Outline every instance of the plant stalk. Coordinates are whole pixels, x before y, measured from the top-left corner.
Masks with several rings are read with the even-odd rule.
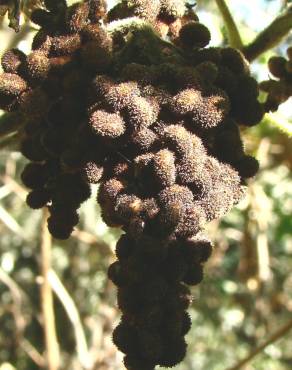
[[[241,37],[239,31],[231,13],[227,5],[225,0],[216,0],[217,5],[222,16],[226,27],[227,29],[229,42],[230,46],[238,49],[242,49],[243,45]]]
[[[278,17],[265,29],[248,45],[242,48],[242,50],[247,59],[251,62],[265,52],[279,44],[282,40],[292,29],[292,6],[283,14]]]
[[[44,332],[45,336],[46,354],[46,366],[48,370],[58,370],[59,366],[59,347],[57,339],[55,323],[54,311],[53,302],[53,296],[51,286],[49,280],[49,272],[51,268],[51,254],[52,242],[51,237],[47,228],[47,223],[48,211],[46,208],[43,212],[42,232],[41,253],[41,271],[42,275],[41,292],[41,304],[42,308]]]

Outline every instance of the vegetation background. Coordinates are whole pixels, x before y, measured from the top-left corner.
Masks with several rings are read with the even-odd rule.
[[[43,368],[45,348],[40,294],[41,276],[41,247],[43,243],[52,243],[52,264],[51,283],[54,293],[54,306],[57,335],[60,348],[61,370],[86,370],[121,370],[122,355],[118,353],[111,340],[111,334],[119,319],[116,303],[116,291],[113,285],[107,278],[107,268],[114,259],[114,247],[120,231],[108,229],[101,219],[97,204],[92,200],[83,205],[81,213],[81,224],[67,242],[52,241],[42,226],[46,216],[44,212],[29,210],[25,203],[27,190],[21,184],[20,175],[26,160],[15,150],[4,149],[0,151],[0,370],[31,370]],[[243,133],[246,149],[260,161],[261,169],[256,178],[250,181],[248,195],[244,201],[219,222],[211,223],[209,233],[216,246],[215,250],[205,269],[205,280],[193,292],[194,299],[190,312],[193,322],[192,329],[188,335],[189,348],[187,358],[176,370],[225,370],[231,368],[292,317],[292,176],[292,147],[291,139],[292,111],[290,98],[277,113],[270,115],[259,125]],[[244,43],[248,43],[287,6],[287,1],[275,0],[229,0],[228,4],[240,30]],[[292,370],[292,330],[279,340],[268,346],[246,366],[245,370]],[[17,35],[7,27],[7,18],[0,18],[0,55],[6,50],[16,46],[26,52],[30,50],[30,43],[36,29],[22,13],[22,29]],[[227,45],[226,31],[215,1],[197,0],[197,12],[201,21],[210,27],[213,45]],[[292,38],[291,34],[283,43],[262,55],[252,65],[252,71],[259,81],[269,79],[267,63],[270,56],[277,54],[283,55]]]

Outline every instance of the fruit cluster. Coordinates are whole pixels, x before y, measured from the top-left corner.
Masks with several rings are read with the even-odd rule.
[[[122,1],[108,13],[103,0],[89,0],[67,7],[65,1],[45,0],[46,8],[33,11],[32,20],[41,26],[33,41],[31,53],[27,56],[15,48],[2,56],[3,73],[0,77],[0,104],[3,109],[17,112],[23,122],[21,151],[31,161],[25,168],[22,175],[23,183],[31,189],[27,199],[28,205],[33,208],[49,207],[48,227],[54,237],[64,239],[68,238],[78,222],[78,208],[90,195],[90,183],[100,184],[97,199],[101,207],[103,220],[110,226],[122,228],[125,233],[117,243],[116,253],[118,260],[109,267],[109,277],[118,286],[118,304],[123,316],[113,335],[114,342],[125,355],[125,365],[130,370],[152,370],[157,365],[173,367],[183,359],[186,349],[184,337],[190,327],[190,319],[186,311],[191,301],[189,286],[198,284],[203,279],[203,265],[211,254],[212,244],[202,233],[205,224],[226,214],[243,196],[247,178],[254,176],[258,168],[257,160],[245,154],[238,125],[252,126],[261,121],[264,111],[257,99],[259,91],[256,81],[250,76],[248,64],[242,54],[236,49],[207,47],[210,40],[210,32],[180,0],[147,1],[143,0]],[[160,35],[171,35],[172,43]]]
[[[265,104],[265,109],[267,112],[272,111],[276,111],[278,107],[292,96],[292,47],[287,49],[287,53],[288,59],[278,56],[271,57],[268,63],[269,70],[271,73],[277,80],[273,79],[261,82],[260,86],[261,90],[262,90],[268,94]]]

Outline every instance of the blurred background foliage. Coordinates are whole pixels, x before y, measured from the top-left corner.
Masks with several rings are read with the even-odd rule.
[[[256,178],[250,181],[247,197],[220,222],[213,222],[209,228],[209,233],[216,247],[212,257],[206,267],[204,281],[193,290],[193,303],[190,311],[193,321],[192,329],[188,335],[189,348],[187,357],[177,370],[227,370],[292,317],[292,185],[292,151],[291,138],[280,129],[292,125],[291,98],[275,115],[269,116],[258,126],[243,133],[247,150],[259,159],[262,168]],[[107,268],[114,259],[114,245],[121,231],[107,228],[101,219],[98,207],[93,199],[82,206],[81,223],[70,239],[66,242],[52,241],[52,264],[54,272],[52,279],[56,325],[61,354],[61,369],[79,370],[83,369],[116,370],[121,369],[122,357],[111,342],[111,333],[119,319],[115,288],[107,278]],[[0,370],[26,370],[41,369],[44,365],[44,341],[39,288],[41,283],[40,270],[40,248],[45,236],[41,228],[45,215],[40,211],[32,211],[25,205],[26,189],[21,185],[20,174],[26,160],[16,151],[1,150],[0,155]],[[251,2],[240,0],[228,1],[245,43],[250,42],[257,33],[268,25],[287,4],[286,0],[255,0]],[[282,338],[269,346],[244,368],[247,370],[292,370],[292,330]],[[39,1],[26,1],[24,11],[21,16],[21,31],[16,34],[8,26],[7,16],[0,19],[0,55],[5,50],[16,46],[28,53],[35,28],[28,17],[32,5],[38,5]],[[198,0],[197,9],[200,20],[211,28],[213,46],[227,44],[225,28],[214,1]],[[269,78],[267,63],[269,57],[276,54],[284,55],[287,45],[291,45],[291,34],[282,44],[262,55],[252,66],[253,73],[260,81]]]

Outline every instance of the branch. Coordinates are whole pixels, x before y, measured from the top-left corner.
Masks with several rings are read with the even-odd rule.
[[[292,122],[291,122],[278,112],[276,112],[272,113],[266,114],[267,123],[278,128],[281,132],[285,134],[290,138],[292,137]]]
[[[23,187],[11,177],[6,174],[4,176],[0,176],[0,181],[11,190],[11,192],[15,193],[22,201],[25,201],[27,196],[27,190]]]
[[[37,350],[27,339],[23,338],[23,339],[20,345],[21,347],[24,351],[39,368],[44,368],[45,366],[45,361],[43,357]]]
[[[265,29],[248,45],[243,48],[242,50],[244,54],[249,61],[252,61],[258,57],[263,53],[279,44],[283,38],[287,35],[292,28],[292,7],[290,7],[284,14],[278,17]]]
[[[14,152],[19,151],[20,138],[17,132],[10,135],[8,137],[8,135],[2,140],[0,140],[0,149],[1,151],[10,152]]]
[[[23,301],[28,299],[25,293],[11,277],[0,267],[0,282],[7,286],[11,293],[14,303],[13,313],[18,337],[19,345],[23,350],[32,360],[39,368],[43,368],[45,366],[45,362],[43,357],[36,349],[27,339],[23,337],[23,333],[27,324],[27,322],[22,312]]]
[[[23,121],[21,115],[18,113],[12,112],[14,113],[5,113],[0,116],[0,138],[10,134],[18,130],[20,126],[21,126]]]
[[[225,1],[226,0],[216,0],[217,5],[222,16],[226,27],[227,29],[229,42],[230,46],[235,48],[242,49],[243,45],[240,34],[230,11]]]
[[[16,282],[0,267],[0,282],[1,282],[5,285],[6,285],[10,292],[13,299],[14,305],[13,313],[17,330],[19,332],[19,336],[22,336],[26,323],[24,318],[21,312],[22,300],[22,294]]]
[[[57,370],[59,367],[59,348],[57,340],[53,303],[53,297],[51,288],[49,280],[49,273],[51,266],[51,252],[52,242],[51,237],[47,228],[47,213],[49,212],[45,209],[43,215],[42,231],[41,254],[42,284],[41,285],[41,300],[43,319],[44,330],[45,334],[46,354],[47,370]]]
[[[292,320],[287,323],[281,328],[277,331],[267,340],[261,345],[257,348],[252,351],[251,352],[247,357],[231,368],[228,370],[239,370],[251,360],[258,354],[262,352],[265,348],[276,341],[282,337],[289,331],[292,329]]]
[[[257,254],[256,258],[257,268],[257,273],[259,282],[262,283],[270,279],[271,275],[270,259],[270,255],[269,246],[267,235],[268,225],[270,216],[271,216],[268,210],[269,208],[269,200],[265,192],[262,187],[257,185],[255,182],[250,189],[251,199],[251,207],[253,208],[252,212],[255,212],[254,225],[256,229],[256,250]],[[261,145],[259,145],[259,149],[262,149]]]
[[[86,369],[91,369],[93,365],[88,349],[86,338],[81,321],[79,313],[75,304],[73,300],[67,291],[57,275],[53,270],[50,270],[48,278],[52,288],[55,293],[59,299],[65,310],[71,323],[72,323],[75,335],[76,344],[78,359],[82,366]]]
[[[0,222],[2,222],[5,226],[22,239],[27,240],[27,237],[24,232],[22,228],[12,215],[3,207],[0,204]]]

